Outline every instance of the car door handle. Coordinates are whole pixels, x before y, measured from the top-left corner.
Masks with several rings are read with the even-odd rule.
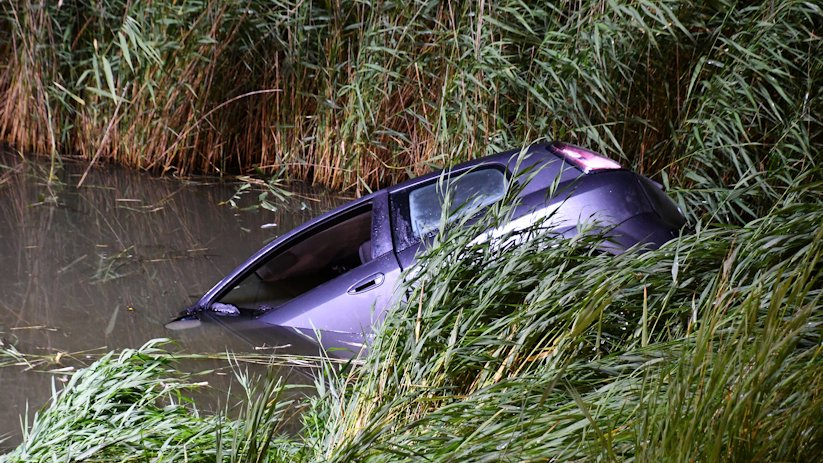
[[[350,287],[347,292],[353,295],[362,293],[370,290],[382,285],[385,279],[384,273],[375,273],[359,281]]]

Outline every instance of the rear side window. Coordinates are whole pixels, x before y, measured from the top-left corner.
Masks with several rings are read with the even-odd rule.
[[[502,171],[495,169],[474,170],[448,179],[444,182],[436,182],[417,189],[409,193],[409,213],[413,234],[418,238],[438,229],[444,205],[447,201],[447,194],[451,199],[449,215],[457,213],[457,217],[476,213],[480,209],[492,204],[504,196],[506,188],[506,178]]]

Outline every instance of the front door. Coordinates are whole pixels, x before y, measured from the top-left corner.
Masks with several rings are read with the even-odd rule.
[[[263,323],[309,330],[319,330],[360,334],[370,332],[391,300],[400,271],[393,249],[388,222],[388,195],[383,192],[346,211],[346,215],[332,215],[270,253],[266,259],[257,263],[254,271],[218,302],[258,311],[257,320]]]

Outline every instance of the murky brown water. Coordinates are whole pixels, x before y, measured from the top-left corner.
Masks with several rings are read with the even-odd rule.
[[[25,162],[7,152],[0,155],[0,340],[24,353],[60,356],[60,362],[45,369],[79,366],[94,359],[86,354],[143,345],[148,339],[170,337],[178,343],[170,348],[195,353],[244,352],[255,347],[210,323],[185,331],[169,331],[163,325],[270,238],[343,201],[339,198],[304,191],[278,206],[278,211],[238,211],[220,203],[231,197],[236,187],[211,180],[191,181],[155,178],[139,173],[110,168],[92,169],[82,188],[76,187],[85,165],[66,165],[59,173],[60,183],[47,184],[48,165]],[[20,437],[20,422],[28,403],[29,416],[48,401],[53,381],[65,380],[63,375],[15,366],[0,367],[0,436],[11,436],[0,448],[16,444]],[[214,381],[218,396],[221,388],[219,378]],[[245,204],[251,204],[256,195],[250,193]],[[306,345],[291,347],[298,350],[313,349]],[[282,344],[274,336],[271,345]]]

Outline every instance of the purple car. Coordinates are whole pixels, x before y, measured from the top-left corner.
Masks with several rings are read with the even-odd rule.
[[[511,221],[503,229],[525,227],[551,214],[551,225],[567,237],[576,234],[582,222],[591,222],[608,231],[612,253],[639,244],[655,248],[678,235],[685,222],[677,207],[658,185],[645,177],[622,168],[615,162],[589,150],[558,142],[550,142],[489,156],[417,178],[375,192],[330,211],[282,235],[259,250],[204,294],[195,305],[187,309],[178,320],[194,320],[205,314],[210,318],[239,319],[257,328],[285,327],[306,332],[326,332],[358,336],[372,331],[390,302],[402,270],[410,266],[430,235],[438,230],[447,195],[454,215],[475,214],[504,197],[511,182],[518,182],[519,199]]]

